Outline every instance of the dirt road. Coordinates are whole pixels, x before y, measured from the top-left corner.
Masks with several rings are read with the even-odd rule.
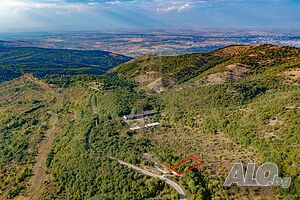
[[[56,102],[52,105],[49,108],[51,115],[49,120],[49,124],[50,128],[45,132],[41,141],[38,146],[38,154],[36,158],[36,162],[32,169],[33,175],[28,182],[28,186],[27,190],[23,196],[18,196],[13,199],[18,200],[40,200],[43,192],[46,175],[46,160],[56,133],[58,132],[58,121],[59,123],[58,117],[54,110],[58,105],[60,103],[60,99],[59,95],[54,88],[51,87],[46,83],[33,77],[32,75],[28,74],[23,77],[35,83],[45,90],[50,96],[55,98]]]

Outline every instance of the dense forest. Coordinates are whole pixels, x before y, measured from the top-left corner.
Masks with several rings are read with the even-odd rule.
[[[45,160],[45,180],[38,197],[45,199],[178,199],[178,193],[159,179],[144,176],[108,158],[113,157],[138,166],[152,165],[140,155],[147,152],[158,162],[168,168],[190,156],[197,156],[204,162],[202,166],[183,175],[169,177],[184,189],[187,199],[232,199],[253,197],[263,199],[298,199],[300,191],[299,151],[300,137],[300,91],[299,84],[300,50],[296,48],[263,45],[253,47],[247,46],[231,46],[209,53],[191,54],[170,57],[148,56],[123,64],[103,75],[60,75],[44,76],[41,81],[28,74],[0,85],[0,135],[2,143],[0,145],[0,197],[9,199],[18,196],[30,195],[30,186],[35,175],[35,167],[39,160],[41,145],[55,127],[52,141]],[[291,187],[284,189],[277,187],[255,188],[223,187],[222,185],[232,166],[235,162],[254,163],[274,162],[278,165],[281,177],[292,177]],[[132,131],[123,120],[123,115],[135,113],[142,109],[160,111],[153,119],[161,123],[161,127]],[[172,80],[172,84],[159,85],[162,78]],[[164,90],[154,90],[155,87],[164,87]]]
[[[0,46],[0,82],[12,79],[18,77],[22,74],[27,73],[31,73],[39,77],[44,77],[48,75],[62,74],[66,75],[83,74],[103,74],[108,70],[122,63],[129,61],[131,58],[113,53],[101,51],[83,51],[77,50],[55,49],[47,49],[31,47],[6,47]]]

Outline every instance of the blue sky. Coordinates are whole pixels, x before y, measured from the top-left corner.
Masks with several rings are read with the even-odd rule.
[[[151,29],[174,28],[182,29],[219,28],[223,27],[230,28],[281,28],[296,29],[300,28],[300,0],[0,0],[0,32],[13,31],[39,31],[104,30],[127,29]]]

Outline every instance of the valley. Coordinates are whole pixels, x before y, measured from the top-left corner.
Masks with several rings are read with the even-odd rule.
[[[0,33],[1,38],[0,45],[5,46],[35,47],[59,49],[69,49],[92,50],[108,51],[136,58],[147,55],[180,55],[188,53],[209,52],[232,44],[239,45],[248,45],[271,44],[279,45],[300,47],[299,38],[299,31],[295,30],[293,31],[284,29],[282,30],[270,30],[250,29],[220,28],[204,29],[191,30],[174,29],[168,30],[147,30],[147,29],[127,31],[123,30],[107,31],[84,31],[62,32],[54,33],[50,32],[40,33],[23,33],[23,35],[11,33],[8,34]]]

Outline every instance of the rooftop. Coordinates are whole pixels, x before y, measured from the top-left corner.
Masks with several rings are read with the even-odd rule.
[[[142,118],[148,116],[154,115],[159,113],[160,112],[153,110],[149,110],[151,111],[146,111],[142,113],[135,114],[125,115],[124,118],[127,119],[137,119]]]

